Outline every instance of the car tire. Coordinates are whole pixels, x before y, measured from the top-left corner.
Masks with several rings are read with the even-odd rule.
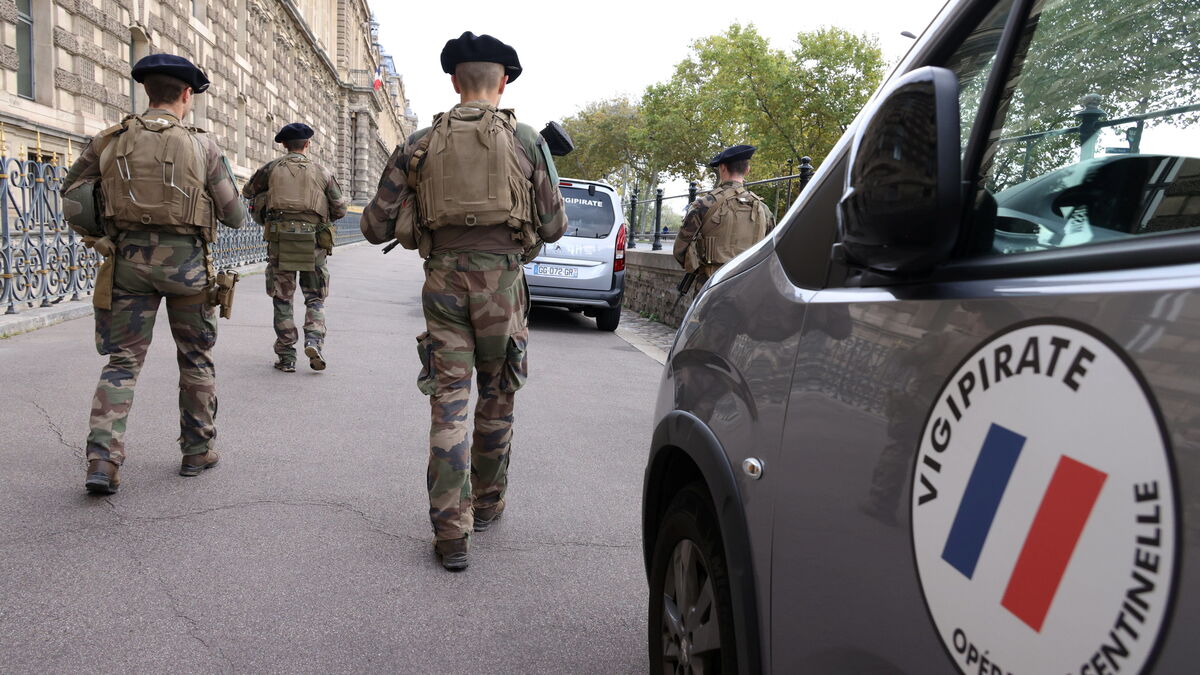
[[[650,592],[648,632],[650,673],[721,673],[732,674],[737,672],[737,653],[730,586],[721,535],[709,494],[701,483],[693,483],[678,492],[663,515],[654,546],[650,571]]]
[[[620,322],[621,316],[621,307],[619,306],[614,308],[601,310],[596,313],[596,324],[598,330],[609,332],[615,331]]]

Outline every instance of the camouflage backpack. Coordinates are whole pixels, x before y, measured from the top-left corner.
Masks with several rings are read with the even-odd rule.
[[[708,212],[702,226],[701,261],[706,264],[725,264],[764,237],[766,233],[766,220],[761,198],[741,185],[724,187],[715,195],[718,201]]]
[[[117,126],[105,131],[101,136],[112,136],[100,155],[101,179],[105,218],[111,218],[118,229],[154,230],[159,229],[176,232],[198,232],[211,242],[215,235],[215,214],[207,188],[207,162],[205,149],[196,134],[202,130],[183,126],[171,117],[152,115],[143,116],[129,115]]]
[[[431,231],[448,225],[469,226],[490,226],[506,224],[514,230],[514,239],[528,247],[532,245],[534,216],[532,184],[522,171],[517,159],[515,118],[511,110],[494,110],[459,107],[436,117],[432,129],[419,140],[409,165],[408,180],[418,195],[418,225]]]
[[[319,167],[303,155],[288,155],[273,166],[268,179],[267,202],[266,206],[269,211],[287,213],[305,213],[319,216],[326,223],[329,219],[328,203],[325,193],[325,177]]]

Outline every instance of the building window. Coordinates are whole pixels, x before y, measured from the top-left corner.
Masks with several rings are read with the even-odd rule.
[[[31,8],[31,0],[17,0],[17,20],[16,27],[17,35],[18,71],[18,94],[24,98],[34,99],[34,74],[33,23]]]
[[[192,0],[191,3],[192,11],[192,15],[203,22],[206,18],[206,9],[207,0]]]

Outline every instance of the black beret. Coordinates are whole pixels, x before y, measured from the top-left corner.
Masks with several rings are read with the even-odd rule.
[[[456,65],[466,62],[491,62],[503,65],[509,82],[515,81],[523,71],[514,48],[489,35],[484,34],[478,36],[467,30],[459,38],[448,40],[440,55],[441,64],[445,73],[454,74]]]
[[[183,57],[170,54],[151,54],[139,60],[132,69],[131,75],[134,80],[140,83],[144,81],[145,76],[156,73],[166,75],[185,82],[196,94],[203,93],[211,83],[202,70]]]
[[[709,162],[708,166],[714,168],[720,165],[733,162],[750,159],[757,149],[755,146],[747,145],[735,145],[726,149],[717,155]]]
[[[303,140],[311,138],[315,133],[313,129],[304,123],[294,122],[286,125],[281,128],[274,138],[274,142],[279,143],[294,140]]]

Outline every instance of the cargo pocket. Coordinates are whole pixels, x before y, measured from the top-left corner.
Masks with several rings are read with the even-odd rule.
[[[283,271],[313,271],[315,267],[315,234],[311,232],[294,232],[280,231],[278,235],[279,239],[279,269]]]
[[[326,253],[332,256],[334,245],[334,234],[336,226],[331,225],[316,234],[316,243],[317,247],[325,249]]]
[[[436,389],[436,373],[434,369],[434,341],[429,332],[425,331],[416,338],[421,367],[417,380],[418,389],[425,395],[432,395]]]
[[[499,386],[502,392],[513,394],[525,384],[528,374],[527,351],[527,334],[523,335],[514,335],[509,338],[504,366],[501,374]]]

